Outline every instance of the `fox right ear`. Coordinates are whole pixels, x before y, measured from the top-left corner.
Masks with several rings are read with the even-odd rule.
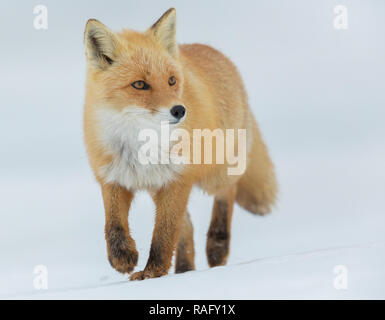
[[[176,39],[176,11],[173,7],[163,14],[153,26],[149,30],[153,35],[158,42],[163,45],[170,54],[175,57],[178,55],[178,47]]]
[[[85,29],[84,36],[84,40],[86,47],[86,55],[87,59],[95,68],[102,69],[106,69],[109,65],[113,64],[115,57],[115,53],[118,41],[116,35],[111,31],[103,24],[97,20],[93,19],[89,19],[87,23]]]

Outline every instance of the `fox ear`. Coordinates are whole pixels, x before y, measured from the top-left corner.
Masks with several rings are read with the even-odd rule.
[[[176,40],[176,11],[173,7],[163,14],[160,19],[148,30],[153,34],[157,41],[163,45],[172,56],[176,57],[178,53],[178,46]]]
[[[88,61],[96,68],[102,69],[106,69],[109,65],[113,64],[115,57],[115,53],[118,40],[114,33],[111,31],[103,24],[97,20],[93,19],[89,19],[87,23],[85,29],[84,36],[84,40],[86,47],[86,56]]]

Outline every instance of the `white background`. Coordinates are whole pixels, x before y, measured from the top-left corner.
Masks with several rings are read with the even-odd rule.
[[[355,1],[164,1],[45,1],[1,2],[0,37],[1,41],[0,64],[0,298],[120,298],[124,299],[165,298],[385,298],[385,207],[384,203],[385,187],[385,1]],[[239,67],[249,94],[250,104],[258,121],[276,166],[280,187],[279,203],[271,216],[255,217],[236,206],[233,220],[231,253],[228,266],[208,270],[205,254],[205,239],[213,201],[195,189],[189,207],[195,229],[197,271],[167,277],[135,283],[114,271],[107,262],[104,235],[104,215],[100,191],[89,169],[83,143],[82,121],[85,75],[83,32],[87,18],[97,18],[115,31],[123,27],[145,30],[171,6],[177,9],[179,43],[199,42],[209,44],[223,51]],[[139,194],[130,213],[130,226],[140,254],[138,270],[143,268],[147,259],[153,225],[154,207],[147,194]],[[39,3],[48,7],[48,30],[35,30],[33,26],[33,7]],[[348,10],[349,30],[337,30],[333,28],[334,5],[344,4]],[[48,267],[48,291],[33,289],[34,267],[41,264]],[[348,270],[348,290],[336,290],[333,285],[335,265],[345,265]]]

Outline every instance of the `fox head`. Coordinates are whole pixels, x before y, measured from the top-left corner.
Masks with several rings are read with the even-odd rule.
[[[183,121],[186,116],[186,109],[182,102],[183,78],[176,39],[176,11],[172,7],[160,19],[145,32],[139,32],[127,30],[117,33],[112,31],[99,21],[91,19],[87,22],[84,35],[88,75],[87,80],[87,100],[96,108],[107,108],[115,112],[123,113],[133,121],[146,119],[148,124],[166,121],[171,124],[177,124]]]

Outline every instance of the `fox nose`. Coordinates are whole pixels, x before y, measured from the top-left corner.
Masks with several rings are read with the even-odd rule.
[[[171,115],[175,117],[175,118],[179,120],[180,119],[185,115],[186,111],[185,107],[182,105],[176,105],[172,107],[170,111]]]

